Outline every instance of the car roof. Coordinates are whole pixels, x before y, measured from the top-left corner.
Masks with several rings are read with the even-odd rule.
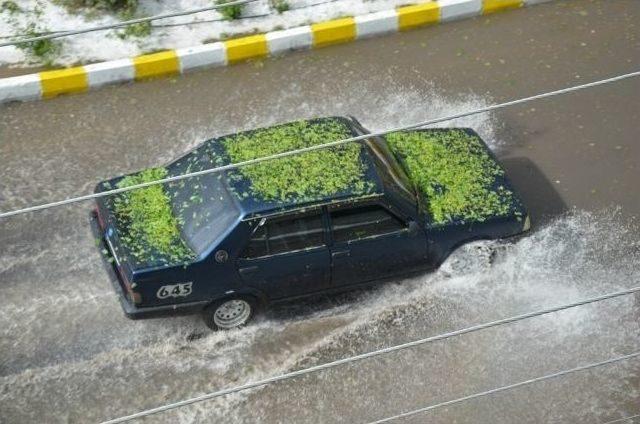
[[[366,141],[358,141],[341,146],[324,149],[236,169],[224,171],[227,187],[241,210],[243,219],[248,219],[343,201],[370,198],[384,195],[389,179],[383,177],[390,172],[385,163]],[[348,117],[326,117],[307,120],[302,120],[226,135],[208,140],[194,150],[213,158],[213,165],[221,166],[279,152],[264,148],[264,143],[282,143],[282,151],[354,137],[362,134],[354,120]],[[311,139],[301,145],[294,139],[299,136]],[[248,149],[260,150],[260,155],[253,151],[246,153]]]

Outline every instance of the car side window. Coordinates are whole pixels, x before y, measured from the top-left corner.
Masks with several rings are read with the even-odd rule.
[[[245,250],[241,256],[245,258],[254,258],[288,252],[318,247],[324,245],[324,228],[322,220],[322,214],[317,214],[292,218],[278,219],[270,220],[256,230],[248,244]]]
[[[344,242],[393,233],[404,230],[406,227],[405,223],[380,206],[374,205],[356,208],[331,211],[332,234],[334,242]]]
[[[266,225],[262,225],[256,229],[251,238],[247,246],[241,256],[245,258],[255,258],[265,256],[268,254],[266,232]]]

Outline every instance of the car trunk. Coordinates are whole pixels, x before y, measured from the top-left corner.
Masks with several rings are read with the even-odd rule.
[[[145,255],[136,254],[129,244],[123,240],[130,236],[130,223],[116,212],[116,195],[101,197],[96,200],[97,205],[96,212],[101,232],[110,254],[117,265],[119,273],[128,281],[132,281],[134,272],[163,267],[182,265],[184,262],[163,254],[157,249],[150,245],[145,245]],[[98,184],[96,192],[106,191],[111,187],[116,187],[118,182],[124,177],[120,177]]]

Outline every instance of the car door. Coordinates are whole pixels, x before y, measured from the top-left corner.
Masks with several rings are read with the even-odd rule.
[[[271,300],[304,295],[325,289],[330,285],[330,255],[325,238],[325,223],[322,212],[319,208],[316,212],[268,219],[256,229],[238,260],[238,271],[244,283],[261,291]]]
[[[414,222],[406,221],[378,203],[361,206],[329,210],[332,242],[331,251],[332,273],[332,284],[337,287],[351,285],[410,272],[426,266],[427,243],[424,231]]]

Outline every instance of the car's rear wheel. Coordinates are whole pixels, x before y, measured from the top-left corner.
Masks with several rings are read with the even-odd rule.
[[[252,318],[255,313],[256,307],[256,302],[252,299],[248,297],[236,297],[222,300],[214,303],[205,310],[203,316],[206,325],[213,330],[227,330],[244,326]]]

